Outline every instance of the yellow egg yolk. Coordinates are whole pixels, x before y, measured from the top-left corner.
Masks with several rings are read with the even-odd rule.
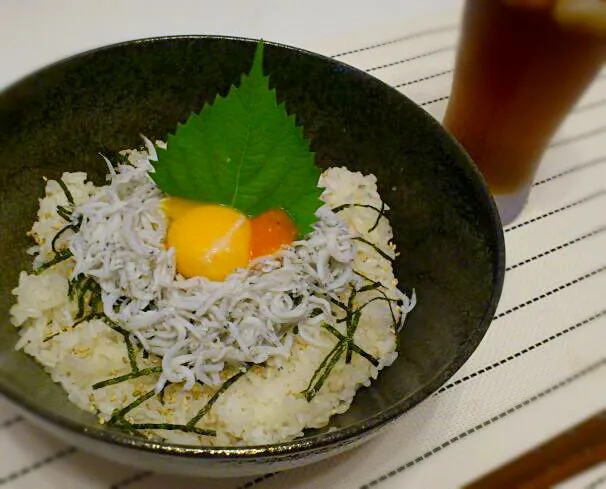
[[[185,277],[204,276],[211,280],[220,281],[238,268],[246,267],[250,259],[272,254],[278,251],[281,246],[291,244],[297,236],[297,230],[293,222],[286,212],[278,209],[271,209],[250,220],[234,208],[213,204],[202,204],[183,199],[170,197],[162,201],[161,206],[169,221],[166,243],[167,248],[175,248],[176,270]]]
[[[161,200],[161,208],[169,220],[174,220],[180,217],[188,211],[193,209],[202,205],[200,202],[196,202],[185,199],[179,198],[172,197]]]
[[[177,271],[185,277],[203,276],[215,281],[221,281],[236,269],[247,266],[250,254],[251,232],[250,221],[242,214],[231,208],[219,205],[185,203],[179,199],[169,199],[163,206],[167,215],[171,219],[166,238],[167,248],[175,248]]]

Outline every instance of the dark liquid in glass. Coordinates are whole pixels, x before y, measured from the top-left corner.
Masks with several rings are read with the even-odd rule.
[[[483,173],[493,194],[509,194],[528,184],[533,177],[536,165],[558,126],[601,67],[606,57],[606,39],[597,35],[564,28],[553,19],[549,8],[531,10],[508,6],[497,0],[467,0],[461,43],[459,48],[452,94],[443,124],[462,144]]]

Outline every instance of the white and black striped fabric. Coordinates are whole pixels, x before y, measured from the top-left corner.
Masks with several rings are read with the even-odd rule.
[[[524,213],[506,229],[507,271],[501,303],[485,340],[461,370],[434,395],[403,417],[388,432],[355,451],[312,466],[280,474],[236,480],[196,480],[164,476],[122,467],[81,453],[32,427],[7,403],[0,401],[0,489],[41,489],[63,487],[97,489],[159,489],[165,487],[235,489],[299,489],[440,488],[457,487],[476,478],[606,407],[606,156],[606,70],[601,73],[563,125],[545,154]],[[358,33],[348,38],[318,43],[316,50],[360,68],[396,87],[439,120],[443,115],[450,90],[459,25],[457,13]],[[606,487],[606,465],[567,485],[567,489]]]

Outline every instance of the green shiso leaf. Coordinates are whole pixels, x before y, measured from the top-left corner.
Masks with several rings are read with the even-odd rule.
[[[301,237],[311,231],[311,225],[316,221],[315,212],[322,204],[319,198],[322,191],[317,186],[320,173],[301,128],[296,124],[294,116],[287,114],[284,104],[278,104],[275,90],[269,88],[269,77],[263,74],[263,41],[257,45],[251,72],[242,76],[240,87],[232,86],[226,97],[217,96],[213,104],[206,104],[199,114],[192,114],[185,124],[178,126],[174,135],[168,135],[166,150],[158,148],[158,161],[154,163],[155,171],[150,176],[167,195],[203,202],[228,205],[250,216],[256,216],[267,210],[281,208],[291,216]]]

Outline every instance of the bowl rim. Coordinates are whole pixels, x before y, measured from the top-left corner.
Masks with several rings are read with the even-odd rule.
[[[396,402],[384,411],[361,422],[329,432],[315,434],[280,443],[244,446],[209,447],[160,442],[135,437],[122,432],[86,426],[49,409],[34,405],[17,391],[7,388],[0,382],[0,394],[33,417],[64,429],[71,433],[128,449],[133,449],[165,455],[197,459],[220,460],[224,459],[243,460],[286,457],[294,453],[301,454],[352,442],[364,435],[368,435],[382,429],[435,392],[464,364],[481,342],[494,316],[502,291],[505,273],[505,251],[504,234],[497,207],[479,170],[466,151],[440,123],[402,93],[371,74],[337,59],[298,47],[271,41],[263,40],[265,45],[284,49],[345,67],[364,77],[371,78],[383,85],[385,89],[392,90],[415,106],[429,125],[444,133],[445,137],[456,146],[468,163],[467,168],[463,168],[470,181],[487,205],[497,247],[492,254],[491,259],[495,265],[492,280],[492,293],[480,322],[453,360],[434,375],[433,379],[406,399]],[[24,82],[58,66],[95,54],[137,44],[160,44],[167,41],[216,39],[235,41],[246,44],[257,43],[258,39],[230,35],[210,34],[181,34],[146,37],[128,40],[101,46],[74,54],[48,64],[18,79],[0,90],[0,96]]]

